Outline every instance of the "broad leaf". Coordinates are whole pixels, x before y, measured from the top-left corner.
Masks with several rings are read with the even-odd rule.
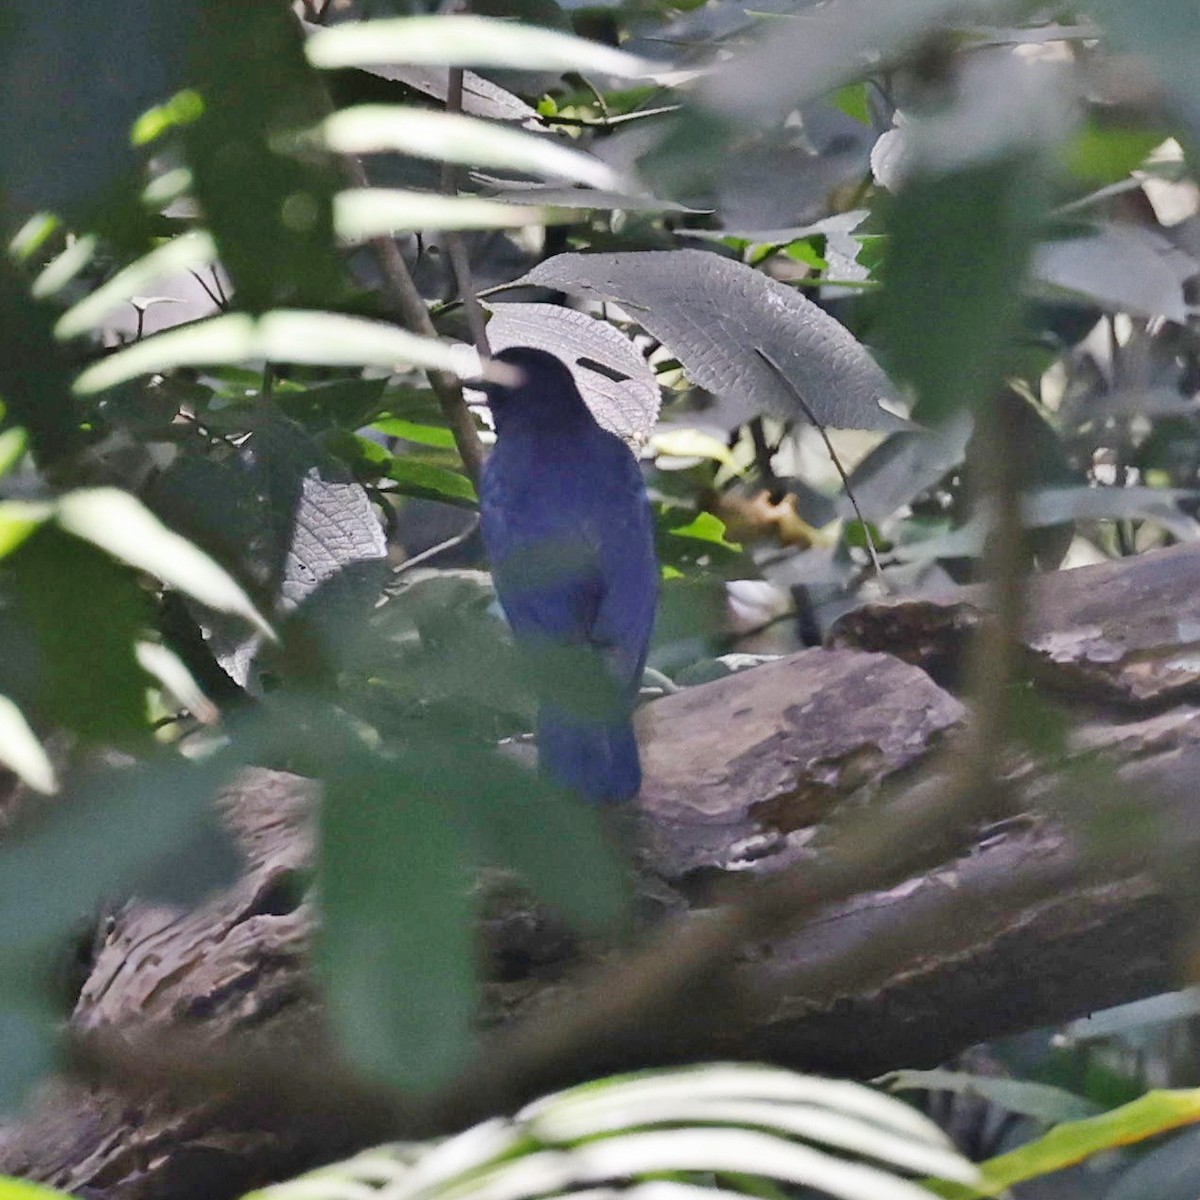
[[[895,395],[887,378],[860,343],[844,327],[796,291],[739,262],[696,249],[608,254],[565,254],[546,260],[510,286],[543,286],[619,303],[675,354],[692,380],[726,400],[740,422],[766,410],[795,420],[805,417],[797,392],[821,424],[837,428],[882,429],[899,427],[901,420],[880,406]]]
[[[486,330],[493,353],[514,346],[529,346],[552,353],[567,365],[581,394],[600,425],[628,441],[644,441],[657,419],[661,396],[653,371],[631,341],[613,326],[573,309],[547,304],[505,303],[496,305]]]
[[[314,33],[305,48],[311,64],[325,69],[398,63],[440,66],[506,67],[527,70],[594,73],[634,79],[655,73],[656,65],[608,46],[541,27],[463,14],[451,16],[426,16],[348,23]]]
[[[469,478],[459,472],[401,455],[394,455],[385,469],[386,477],[392,481],[400,493],[439,501],[461,507],[475,508],[477,504],[477,495]]]
[[[568,146],[558,139],[531,135],[464,115],[388,105],[362,105],[338,111],[323,121],[319,130],[326,146],[337,153],[358,155],[385,152],[399,152],[424,158],[525,172],[535,175],[572,180],[602,188],[620,188],[620,175],[600,160]]]

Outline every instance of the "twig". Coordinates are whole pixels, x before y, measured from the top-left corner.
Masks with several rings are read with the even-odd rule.
[[[385,588],[385,593],[389,595],[393,594],[396,581],[400,576],[447,551],[459,546],[472,537],[478,528],[480,519],[478,512],[471,513],[471,519],[462,531],[407,559],[394,568],[391,581]]]
[[[377,257],[384,280],[385,292],[404,325],[413,332],[429,337],[438,336],[430,314],[414,282],[396,242],[391,237],[370,238],[370,244]],[[429,371],[429,379],[451,431],[468,477],[478,486],[483,464],[484,455],[473,417],[465,401],[458,378],[448,372]],[[370,185],[361,161],[349,156],[346,161],[347,168],[356,185],[362,187]]]
[[[570,117],[539,115],[538,120],[545,126],[555,125],[579,128],[593,128],[602,129],[611,128],[630,122],[671,113],[679,110],[682,105],[667,105],[649,109],[636,110],[623,114],[593,118]]]
[[[454,279],[465,306],[465,311],[472,338],[481,359],[490,358],[490,348],[486,330],[485,315],[474,290],[465,240],[457,230],[447,230],[444,235]],[[446,112],[461,114],[463,110],[463,90],[464,72],[462,68],[450,68],[449,72],[446,105]],[[448,198],[457,195],[458,168],[453,162],[443,162],[441,176],[441,190]]]
[[[867,549],[876,578],[886,586],[872,531],[859,506],[846,473],[825,428],[791,380],[767,352],[760,347],[755,347],[756,352],[786,385],[808,419],[818,431],[843,484],[848,498],[863,531]]]

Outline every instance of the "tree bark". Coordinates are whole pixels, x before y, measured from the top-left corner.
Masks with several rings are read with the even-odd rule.
[[[714,985],[663,1002],[636,1036],[593,1037],[506,1084],[466,1086],[439,1106],[379,1107],[365,1092],[353,1113],[335,1094],[309,1096],[310,1122],[211,1099],[155,1091],[140,1039],[184,1035],[220,1066],[244,1054],[249,1092],[259,1061],[319,1060],[327,1045],[305,958],[312,914],[290,886],[310,857],[314,784],[279,772],[251,771],[219,799],[247,854],[240,884],[191,914],[132,903],[118,914],[99,949],[71,1021],[78,1040],[103,1046],[101,1075],[128,1052],[123,1076],[140,1088],[122,1093],[109,1079],[56,1081],[24,1122],[0,1134],[0,1170],[113,1200],[226,1196],[356,1149],[371,1138],[424,1134],[480,1118],[535,1089],[606,1071],[703,1058],[761,1058],[806,1070],[865,1077],[894,1067],[935,1065],[978,1041],[1061,1021],[1175,986],[1195,915],[1188,879],[1200,826],[1200,550],[1184,547],[1034,580],[1020,659],[1029,682],[1019,706],[1035,736],[1011,751],[990,812],[950,818],[898,860],[897,872],[822,904],[797,928],[750,932],[729,963],[711,964]],[[824,649],[811,650],[660,699],[640,713],[646,782],[641,799],[646,860],[685,939],[755,896],[769,879],[815,877],[847,829],[894,828],[954,787],[954,762],[972,716],[953,692],[964,638],[987,617],[986,593],[963,589],[933,599],[867,606],[845,617]],[[495,1076],[504,1075],[507,1029],[536,1031],[544,1017],[587,1002],[596,953],[611,972],[614,952],[583,949],[542,914],[522,910],[489,921],[494,979],[487,989]],[[661,970],[673,969],[668,935]]]

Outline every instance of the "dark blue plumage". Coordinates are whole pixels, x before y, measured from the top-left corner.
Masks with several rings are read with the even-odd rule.
[[[570,647],[591,652],[548,659],[585,686],[589,675],[576,667],[601,668],[607,687],[589,688],[591,702],[580,703],[581,689],[542,687],[537,733],[541,771],[557,783],[595,802],[618,802],[634,797],[642,784],[638,752],[630,718],[646,658],[655,612],[658,576],[651,515],[638,462],[622,440],[596,424],[564,363],[545,351],[515,346],[495,356],[520,371],[523,380],[513,387],[487,387],[498,440],[485,466],[480,490],[482,529],[499,598],[518,643],[530,651]],[[596,691],[609,694],[597,707]]]

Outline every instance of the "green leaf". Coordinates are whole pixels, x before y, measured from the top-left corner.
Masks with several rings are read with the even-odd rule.
[[[728,541],[725,536],[726,529],[723,520],[708,511],[700,511],[690,523],[670,529],[669,532],[672,536],[706,542],[728,550],[740,551],[742,546]]]
[[[45,523],[5,563],[6,575],[24,621],[32,631],[37,658],[37,696],[17,696],[25,709],[49,725],[63,726],[89,741],[120,743],[145,737],[144,696],[146,680],[133,658],[134,639],[153,619],[148,596],[129,571],[89,544],[67,535],[54,524]]]
[[[1056,1172],[1102,1152],[1138,1143],[1147,1139],[1200,1121],[1200,1088],[1174,1091],[1156,1090],[1131,1103],[1098,1116],[1057,1126],[1042,1137],[1023,1145],[1016,1150],[989,1160],[980,1165],[984,1182],[979,1188],[948,1183],[930,1185],[941,1195],[957,1200],[998,1196],[1016,1184]]]
[[[183,130],[195,194],[236,289],[239,307],[256,313],[277,307],[320,307],[336,303],[349,286],[333,241],[333,198],[341,177],[330,159],[312,152],[302,155],[289,152],[296,133],[320,119],[328,103],[320,79],[304,59],[304,36],[288,5],[274,1],[246,4],[238,0],[200,0],[204,20],[193,49],[196,84],[204,103],[204,115]]]
[[[213,609],[242,617],[271,639],[275,634],[235,580],[206,553],[164,525],[132,494],[113,488],[79,489],[62,497],[58,504],[58,521],[65,530],[96,545],[135,568],[147,572]]]
[[[37,1184],[5,1176],[0,1176],[0,1200],[69,1200],[69,1194]],[[4,1104],[0,1099],[0,1108]],[[4,1039],[6,1046],[10,1043]]]
[[[468,378],[479,371],[473,353],[448,343],[414,335],[387,323],[337,313],[277,310],[256,319],[246,314],[229,314],[167,331],[125,348],[87,368],[75,381],[75,392],[85,394],[101,391],[140,376],[167,371],[182,366],[223,366],[259,360],[317,365],[394,367],[401,363],[450,371]]]
[[[433,426],[396,418],[385,418],[373,423],[372,428],[385,435],[436,448],[454,450],[456,445],[452,432],[443,426]]]
[[[360,105],[336,112],[322,122],[319,131],[324,144],[335,153],[354,155],[387,152],[398,152],[424,158],[531,173],[537,175],[574,180],[600,188],[620,187],[620,176],[600,160],[558,142],[460,114],[385,105]]]
[[[290,418],[300,422],[310,429],[356,429],[365,424],[381,410],[387,380],[385,376],[374,379],[348,379],[317,385],[297,391],[279,388],[275,391],[275,400],[279,408]]]
[[[118,273],[62,315],[54,329],[55,336],[65,340],[98,328],[109,313],[117,307],[149,292],[152,285],[164,275],[209,265],[217,259],[217,248],[210,235],[203,230],[194,230],[169,240]]]
[[[458,472],[423,462],[404,455],[392,456],[386,473],[401,493],[436,500],[461,507],[474,508],[478,502],[477,494],[470,480]]]
[[[348,23],[313,34],[306,47],[310,63],[321,68],[363,67],[396,63],[431,66],[505,67],[526,70],[593,73],[629,78],[649,77],[657,69],[654,64],[605,45],[541,27],[471,15],[425,16]]]
[[[686,459],[700,458],[718,462],[725,466],[736,469],[736,465],[726,441],[700,430],[683,427],[664,428],[653,434],[649,441],[649,447],[655,454]]]
[[[919,399],[914,415],[927,425],[940,426],[957,409],[979,405],[1000,382],[1022,317],[1021,291],[1035,240],[1043,191],[1039,158],[1023,156],[1001,159],[947,174],[933,174],[911,179],[888,207],[889,250],[881,273],[885,283],[879,319],[879,339],[894,371],[916,388]]]
[[[0,762],[36,791],[48,794],[58,791],[58,783],[53,765],[41,744],[19,708],[6,696],[0,694]]]
[[[476,229],[513,228],[550,223],[555,214],[551,208],[520,205],[473,197],[452,197],[402,189],[363,188],[341,191],[334,200],[334,221],[337,234],[343,240],[353,242],[380,236],[429,229]]]
[[[0,432],[0,477],[6,474],[16,466],[25,455],[28,445],[28,436],[24,428],[18,426]],[[0,558],[4,552],[0,549]]]
[[[1067,149],[1066,162],[1068,168],[1074,176],[1094,186],[1103,186],[1121,181],[1145,161],[1150,152],[1164,140],[1164,133],[1160,130],[1124,126],[1104,127],[1093,120],[1084,126],[1074,138]]]
[[[0,502],[0,560],[15,550],[46,520],[53,515],[54,510],[53,505],[46,503],[33,503],[15,500]]]
[[[831,94],[830,103],[846,115],[865,125],[869,125],[871,121],[868,99],[867,86],[864,82],[844,85]]]
[[[874,1082],[891,1091],[941,1091],[969,1097],[979,1097],[1008,1111],[1052,1123],[1075,1120],[1092,1116],[1100,1111],[1100,1105],[1059,1087],[1029,1081],[943,1070],[901,1070],[885,1075]]]
[[[454,780],[435,743],[424,755],[411,755],[391,764],[372,758],[364,748],[330,763],[322,807],[319,888],[322,906],[317,960],[336,1033],[348,1058],[369,1077],[411,1090],[426,1091],[445,1083],[464,1066],[471,1048],[471,1025],[478,1001],[474,973],[475,941],[468,877],[463,865],[461,831],[447,816],[444,799]]]

